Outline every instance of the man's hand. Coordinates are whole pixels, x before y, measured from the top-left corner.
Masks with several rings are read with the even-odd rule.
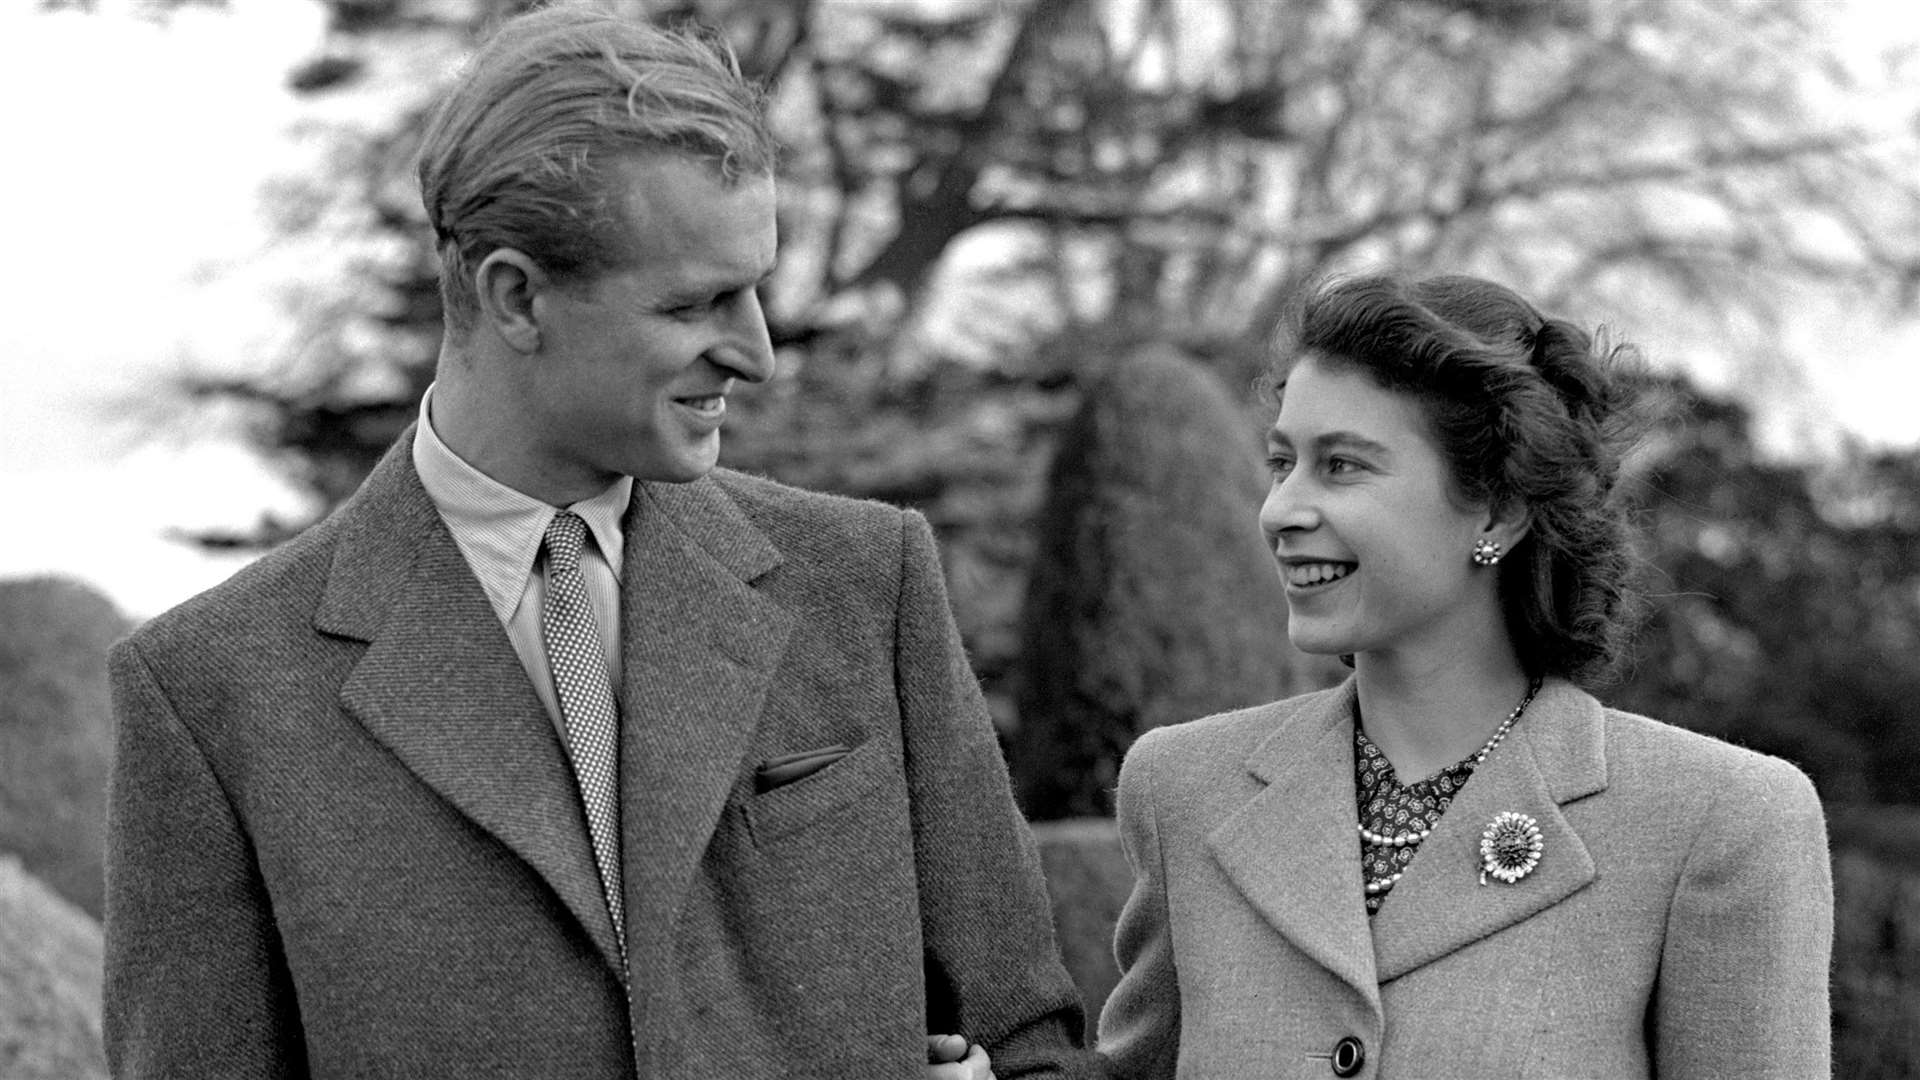
[[[995,1080],[987,1053],[982,1046],[972,1045],[963,1037],[958,1035],[930,1035],[928,1039],[928,1064],[924,1080]]]

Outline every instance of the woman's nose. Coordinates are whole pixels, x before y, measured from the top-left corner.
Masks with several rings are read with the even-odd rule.
[[[1262,530],[1271,545],[1283,532],[1310,529],[1319,523],[1318,513],[1304,489],[1307,485],[1293,473],[1283,476],[1275,476],[1259,512],[1259,519]]]

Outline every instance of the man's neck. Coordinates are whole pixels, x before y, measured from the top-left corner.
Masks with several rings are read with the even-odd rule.
[[[616,476],[550,476],[532,466],[541,459],[526,438],[526,429],[517,416],[509,415],[497,405],[506,395],[487,393],[477,372],[478,361],[453,355],[444,346],[438,373],[428,404],[428,421],[436,437],[462,461],[501,484],[553,506],[564,507],[596,495],[620,478]]]

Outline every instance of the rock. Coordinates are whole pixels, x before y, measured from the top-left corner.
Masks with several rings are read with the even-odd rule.
[[[0,851],[17,856],[26,869],[97,919],[102,915],[106,788],[113,738],[105,659],[106,648],[130,629],[130,623],[107,598],[84,585],[54,577],[0,581]]]
[[[24,870],[16,859],[0,856],[0,1076],[12,1080],[104,1080],[106,1072],[101,1036],[102,931],[92,918]]]

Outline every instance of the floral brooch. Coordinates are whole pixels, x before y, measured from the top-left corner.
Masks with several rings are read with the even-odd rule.
[[[1480,884],[1485,885],[1490,875],[1508,884],[1513,884],[1534,870],[1539,863],[1544,845],[1542,835],[1534,817],[1509,811],[1497,815],[1483,832],[1480,845],[1482,868]]]

